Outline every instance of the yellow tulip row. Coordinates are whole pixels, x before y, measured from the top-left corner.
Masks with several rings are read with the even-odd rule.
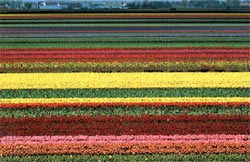
[[[216,73],[212,72],[206,73],[189,73],[185,72],[175,73],[138,73],[133,73],[20,73],[4,74],[0,74],[0,89],[49,89],[47,88],[56,89],[83,88],[200,88],[204,87],[211,88],[250,88],[250,72],[237,72],[233,73],[229,72],[221,73]]]
[[[246,97],[181,97],[173,98],[169,97],[159,98],[154,97],[152,98],[20,98],[4,99],[0,99],[0,104],[7,104],[5,103],[12,104],[28,104],[37,103],[35,104],[44,103],[58,103],[56,104],[65,103],[115,103],[166,103],[179,103],[198,102],[209,103],[213,102],[220,103],[224,103],[245,102],[250,102],[250,98]]]

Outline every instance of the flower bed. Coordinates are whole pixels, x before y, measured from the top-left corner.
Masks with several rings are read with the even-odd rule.
[[[63,14],[1,14],[0,45],[1,55],[0,66],[0,161],[135,161],[249,161],[250,147],[250,93],[249,14],[245,13],[164,13],[82,14]]]

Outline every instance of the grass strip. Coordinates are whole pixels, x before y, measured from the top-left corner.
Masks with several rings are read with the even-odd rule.
[[[174,42],[168,43],[159,42],[152,43],[148,42],[144,43],[128,43],[124,42],[112,43],[96,43],[92,42],[88,43],[69,43],[65,42],[63,43],[1,43],[0,45],[0,49],[3,48],[21,48],[19,49],[26,48],[159,48],[180,47],[249,47],[249,42],[177,42],[179,43]]]
[[[250,61],[208,61],[186,62],[127,62],[70,62],[72,61],[66,62],[32,62],[36,60],[31,60],[27,62],[13,63],[0,63],[0,73],[27,73],[48,72],[46,73],[53,72],[250,72]]]
[[[250,88],[151,88],[145,89],[147,88],[137,89],[126,89],[128,88],[122,89],[118,88],[116,89],[22,89],[16,90],[18,89],[12,89],[0,90],[0,98],[10,98],[8,99],[15,98],[117,98],[138,97],[250,97]]]
[[[12,24],[0,24],[0,27],[4,28],[7,27],[16,27],[14,28],[23,27],[60,27],[58,26],[63,27],[250,27],[249,23],[205,23],[141,23],[137,22],[135,23],[114,23],[110,24],[106,23],[101,24],[101,23],[61,23],[41,24],[18,24],[20,23]]]
[[[135,73],[95,73],[84,73],[14,73],[0,74],[0,89],[73,89],[78,88],[85,89],[97,88],[95,89],[104,88],[250,88],[250,72],[233,72],[219,73],[213,72],[205,73],[187,72],[163,73],[155,72],[151,73],[147,72],[141,73],[133,72]]]
[[[66,42],[79,43],[88,43],[92,42],[96,43],[107,42],[249,42],[249,38],[247,37],[188,37],[138,37],[126,37],[120,38],[116,37],[112,37],[107,40],[107,38],[100,37],[86,38],[82,37],[84,38],[63,38],[65,39],[59,38],[2,38],[0,39],[0,43],[62,43]]]
[[[246,106],[225,106],[227,107],[219,106],[203,106],[198,108],[196,107],[179,107],[171,106],[153,107],[127,106],[108,107],[102,106],[104,107],[98,107],[94,108],[84,107],[79,108],[63,107],[55,109],[49,109],[40,107],[36,108],[18,109],[8,108],[4,109],[0,109],[0,117],[13,118],[34,117],[57,116],[80,116],[84,115],[93,116],[97,116],[101,115],[108,116],[124,116],[131,115],[135,116],[148,115],[206,115],[210,114],[217,115],[246,115],[246,114],[250,115],[250,107]]]
[[[0,156],[0,161],[11,162],[15,161],[22,162],[32,161],[37,162],[45,162],[49,161],[58,162],[66,161],[71,162],[80,162],[84,161],[93,162],[120,162],[129,161],[133,162],[144,161],[152,162],[159,161],[236,161],[241,162],[248,161],[250,158],[250,154],[225,154],[221,153],[223,154],[150,154],[124,155],[120,155],[116,154],[110,155],[44,155],[22,156]]]

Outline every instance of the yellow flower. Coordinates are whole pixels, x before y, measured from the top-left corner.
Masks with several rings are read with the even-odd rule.
[[[171,103],[196,102],[216,102],[220,103],[241,102],[250,102],[250,98],[248,97],[181,97],[173,98],[175,97],[155,98],[149,98],[145,97],[147,98],[22,98],[4,99],[0,99],[0,104],[19,104],[26,103],[24,104],[35,103],[59,103],[57,104],[63,103],[67,104],[68,103],[115,103],[119,102],[126,103],[151,103],[149,102],[158,103],[163,103],[161,102],[167,103]]]
[[[207,73],[188,73],[184,72],[178,73],[138,73],[133,73],[22,73],[0,74],[0,89],[41,89],[52,88],[56,89],[73,88],[199,88],[203,87],[214,88],[250,88],[250,72],[236,72],[214,73],[215,72]]]

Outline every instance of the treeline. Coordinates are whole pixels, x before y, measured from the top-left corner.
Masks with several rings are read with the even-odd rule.
[[[63,1],[63,2],[52,0],[48,2],[47,1],[31,2],[19,0],[1,0],[0,5],[0,11],[18,12],[22,12],[24,11],[28,12],[35,11],[35,12],[39,11],[46,12],[55,10],[61,12],[131,12],[129,11],[138,12],[146,12],[144,11],[153,12],[158,12],[156,11],[167,12],[180,11],[184,12],[195,11],[224,11],[222,12],[231,11],[239,11],[250,12],[250,0],[246,0],[242,1],[238,0],[228,0],[224,1],[216,0],[190,0],[172,1],[164,0],[160,1],[152,0],[140,0],[142,1],[137,0],[129,2],[124,0],[125,1],[116,1],[112,0],[108,1],[94,1],[96,2],[85,0],[87,1]]]
[[[243,1],[242,2],[239,0],[229,0],[225,1],[213,0],[198,0],[200,1],[195,0],[191,0],[173,1],[151,1],[145,0],[141,2],[135,1],[127,4],[127,7],[130,9],[152,9],[171,8],[177,8],[175,9],[182,8],[190,9],[199,8],[205,8],[203,9],[214,8],[250,8],[250,2],[249,0]]]

